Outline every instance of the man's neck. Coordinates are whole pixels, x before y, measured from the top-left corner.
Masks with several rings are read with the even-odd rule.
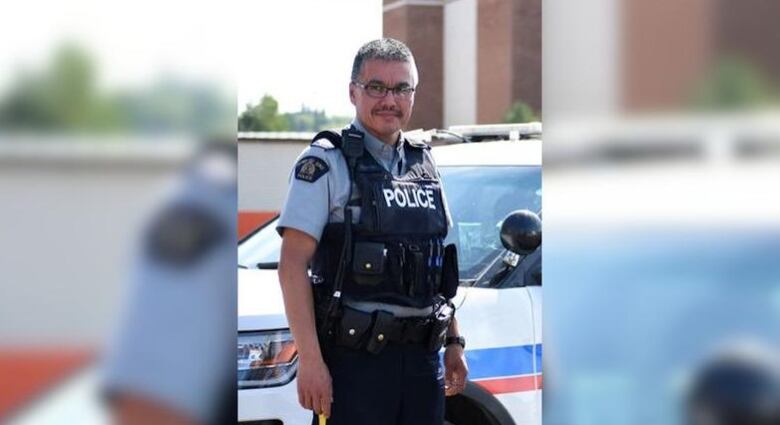
[[[398,139],[399,141],[401,131],[398,131],[390,135],[384,136],[377,135],[370,131],[365,126],[360,120],[356,118],[356,120],[360,125],[363,129],[374,137],[379,140],[385,144],[392,146],[396,146]]]
[[[384,143],[391,146],[395,146],[396,145],[400,135],[400,132],[397,132],[393,134],[388,136],[382,137],[374,135],[377,138]]]

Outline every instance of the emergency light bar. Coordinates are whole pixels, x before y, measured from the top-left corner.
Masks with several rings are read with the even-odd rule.
[[[524,138],[540,137],[542,133],[542,126],[541,121],[521,124],[506,124],[474,125],[450,126],[449,131],[460,134],[467,138],[482,138],[497,137],[502,139],[517,140]]]
[[[539,121],[521,124],[503,124],[450,126],[448,130],[434,129],[426,130],[418,129],[410,131],[404,133],[405,135],[425,142],[431,144],[451,143],[466,142],[475,142],[483,140],[507,140],[514,141],[522,139],[536,138],[540,138],[542,133],[542,125]]]

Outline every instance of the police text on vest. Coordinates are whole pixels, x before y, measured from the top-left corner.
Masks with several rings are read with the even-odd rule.
[[[436,210],[433,191],[432,189],[412,188],[411,190],[408,188],[397,188],[393,189],[383,189],[383,193],[386,201],[387,207],[391,207],[392,203],[401,208],[416,208],[421,207]]]

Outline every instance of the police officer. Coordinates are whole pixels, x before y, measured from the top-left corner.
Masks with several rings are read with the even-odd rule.
[[[396,40],[387,38],[365,43],[354,58],[349,93],[357,114],[350,127],[340,134],[322,132],[300,156],[291,174],[289,191],[277,227],[283,239],[279,271],[287,316],[299,351],[298,394],[301,406],[330,418],[328,424],[426,424],[442,424],[444,414],[444,396],[462,392],[468,372],[463,352],[465,341],[458,331],[450,300],[457,286],[457,270],[453,247],[442,246],[450,221],[439,177],[427,145],[404,137],[401,131],[411,116],[418,76],[414,59],[408,47]],[[446,346],[442,372],[438,352],[443,342]]]
[[[236,233],[237,167],[235,142],[215,141],[206,145],[190,160],[145,230],[129,275],[129,296],[118,331],[104,358],[103,391],[109,403],[112,422],[122,425],[161,424],[194,425],[236,423],[235,354],[236,260],[235,237]]]

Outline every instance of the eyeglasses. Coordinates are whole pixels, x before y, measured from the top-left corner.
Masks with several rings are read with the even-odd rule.
[[[395,97],[401,99],[409,99],[416,89],[404,84],[391,88],[379,83],[374,83],[364,84],[357,81],[353,81],[354,84],[364,89],[369,97],[380,99],[384,98],[388,92],[392,92]]]

